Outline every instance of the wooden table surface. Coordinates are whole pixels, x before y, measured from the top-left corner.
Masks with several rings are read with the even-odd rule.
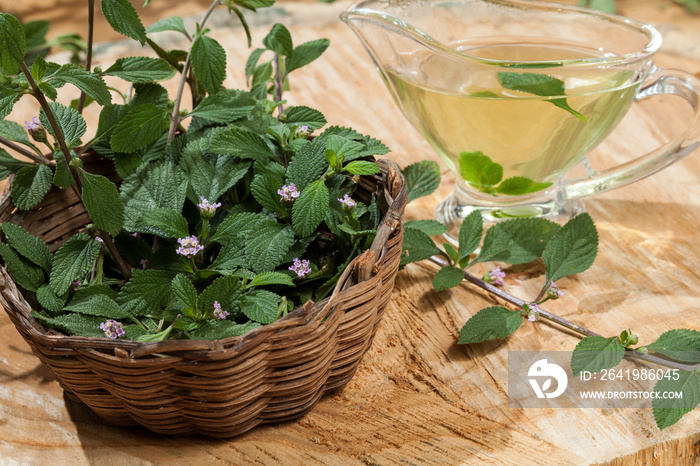
[[[507,360],[510,350],[568,351],[580,340],[543,323],[528,324],[510,339],[470,346],[456,345],[457,335],[464,322],[479,309],[497,302],[486,294],[466,286],[435,293],[430,282],[435,267],[427,263],[409,266],[399,274],[394,293],[374,343],[352,381],[341,391],[324,397],[310,415],[298,421],[258,428],[233,440],[219,441],[195,437],[164,438],[139,428],[117,428],[105,424],[84,407],[65,400],[58,384],[33,355],[3,312],[0,318],[0,464],[396,464],[644,464],[700,464],[700,410],[696,409],[675,425],[661,432],[656,428],[651,409],[509,409],[507,399]],[[567,297],[545,308],[608,336],[630,326],[648,344],[668,328],[700,328],[698,259],[700,254],[700,151],[689,157],[654,176],[627,187],[586,200],[586,207],[600,230],[600,253],[593,267],[581,275],[560,280]],[[400,114],[356,37],[336,16],[347,4],[289,4],[268,13],[263,10],[252,32],[258,44],[273,21],[282,21],[290,28],[296,44],[323,36],[331,39],[331,49],[313,65],[292,75],[289,102],[319,108],[332,124],[350,126],[381,139],[394,151],[388,156],[402,165],[424,159],[438,160],[431,148]],[[640,103],[592,159],[610,164],[652,148],[672,130],[687,123],[690,112],[682,102],[669,98]],[[242,87],[246,54],[241,28],[230,27],[215,33],[228,50],[229,85]],[[518,296],[532,296],[542,279],[542,269],[516,269],[510,272],[506,289]],[[452,177],[442,164],[445,177],[439,192],[408,205],[408,219],[432,218],[438,201],[451,191]],[[700,73],[700,58],[661,54],[657,64]],[[140,52],[120,43],[99,46],[97,62],[108,63],[114,56]],[[29,119],[36,110],[27,98],[12,115],[19,121]]]

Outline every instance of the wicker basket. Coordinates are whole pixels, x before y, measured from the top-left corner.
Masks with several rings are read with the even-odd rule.
[[[261,424],[291,420],[307,414],[324,393],[347,384],[354,374],[361,358],[369,348],[393,288],[399,264],[403,236],[402,217],[407,198],[405,180],[394,162],[380,160],[381,176],[363,177],[356,193],[358,199],[367,201],[372,192],[377,192],[383,219],[371,248],[352,261],[330,297],[318,303],[309,303],[272,324],[260,327],[243,336],[216,341],[176,340],[148,343],[62,335],[44,327],[30,316],[32,296],[22,294],[3,268],[0,272],[0,302],[16,327],[33,351],[56,377],[69,398],[83,403],[108,422],[117,425],[141,425],[155,432],[169,434],[202,434],[214,437],[230,438]],[[18,212],[7,195],[0,206],[0,220],[18,224],[46,241],[54,251],[89,220],[72,190],[51,192],[37,209]],[[89,166],[89,171],[116,178],[108,163]]]

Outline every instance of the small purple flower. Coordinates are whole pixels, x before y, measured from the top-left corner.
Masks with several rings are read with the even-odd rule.
[[[81,283],[79,280],[74,280],[71,284],[72,290],[75,291],[80,287]]]
[[[41,122],[38,117],[32,117],[34,118],[30,121],[25,121],[25,123],[24,128],[30,133],[43,129],[43,126]]]
[[[141,267],[142,265],[142,269],[146,269],[147,266],[149,262],[147,259],[141,259],[140,262]]]
[[[356,202],[347,194],[345,194],[343,198],[339,198],[337,199],[342,205],[344,209],[351,210],[357,206]]]
[[[488,272],[483,276],[483,280],[488,283],[492,284],[496,286],[502,286],[505,284],[504,279],[506,277],[506,273],[501,270],[500,266],[498,266]]]
[[[297,138],[306,138],[310,133],[309,129],[307,125],[303,125],[301,126],[297,126],[295,130],[294,137]]]
[[[548,288],[547,295],[549,299],[551,299],[555,300],[564,297],[564,293],[558,288],[556,284],[552,282],[549,289]]]
[[[100,237],[95,237],[96,240],[102,244],[104,244],[104,240]]]
[[[221,203],[210,203],[207,199],[200,195],[200,200],[201,202],[197,205],[201,213],[204,218],[208,219],[213,217],[217,208],[221,207]]]
[[[527,320],[530,322],[534,322],[539,319],[539,314],[540,310],[537,304],[536,303],[532,303],[532,304],[527,305]]]
[[[311,272],[310,264],[309,260],[301,260],[298,258],[294,258],[293,265],[289,267],[289,270],[297,274],[297,278],[302,278]]]
[[[191,258],[195,256],[198,252],[204,249],[204,248],[199,242],[196,236],[188,236],[190,237],[180,238],[177,240],[180,245],[180,247],[176,249],[176,252],[181,255]]]
[[[110,319],[105,322],[100,324],[100,328],[105,334],[106,338],[116,339],[124,337],[125,333],[123,326],[120,322]]]
[[[219,319],[223,320],[230,315],[229,312],[222,310],[220,303],[218,301],[214,301],[214,310],[212,313],[212,318]]]
[[[297,189],[294,183],[290,183],[289,185],[285,185],[280,189],[276,192],[281,196],[281,201],[292,202],[300,196],[300,192]]]

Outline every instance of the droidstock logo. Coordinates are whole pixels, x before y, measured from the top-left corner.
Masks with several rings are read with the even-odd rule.
[[[547,362],[547,359],[542,359],[537,361],[529,368],[528,375],[530,377],[528,380],[535,393],[538,398],[555,398],[559,396],[566,390],[568,383],[568,378],[566,373],[563,368],[556,364]],[[548,392],[552,385],[552,379],[556,380],[557,384],[556,390],[552,392]],[[546,377],[541,387],[537,379],[542,379]]]

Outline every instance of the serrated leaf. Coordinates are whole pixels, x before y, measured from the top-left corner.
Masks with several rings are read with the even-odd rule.
[[[7,178],[10,174],[14,173],[25,167],[29,168],[33,167],[34,163],[17,160],[13,157],[3,149],[0,148],[0,180]]]
[[[0,253],[5,263],[8,272],[14,281],[22,287],[30,291],[37,291],[45,282],[44,274],[41,268],[22,256],[14,249],[5,243],[0,243]]]
[[[128,318],[130,314],[125,311],[111,298],[103,294],[98,294],[84,301],[73,303],[66,307],[66,310],[77,313],[82,314],[108,318],[117,320],[120,319]]]
[[[246,74],[246,79],[250,80],[257,66],[259,60],[263,53],[267,51],[265,50],[267,49],[259,48],[253,51],[247,60],[245,68]]]
[[[321,56],[325,50],[329,47],[330,43],[329,39],[317,39],[302,44],[294,48],[292,52],[286,60],[285,65],[287,73],[307,65]]]
[[[329,192],[323,180],[317,180],[304,189],[299,197],[294,203],[292,210],[292,224],[294,228],[294,232],[301,237],[306,237],[311,235],[321,223],[324,219],[329,209]]]
[[[307,144],[298,151],[292,158],[289,165],[286,176],[289,183],[294,183],[297,189],[302,191],[314,181],[321,177],[328,167],[328,162],[324,155],[325,146],[322,142],[316,140]]]
[[[279,272],[266,272],[256,276],[256,277],[247,284],[248,288],[259,286],[276,285],[284,285],[292,287],[295,286],[291,276],[287,274]]]
[[[429,258],[434,255],[440,255],[441,251],[427,234],[422,231],[414,229],[406,229],[404,233],[404,238],[403,249],[401,257],[401,265],[405,265],[411,263],[421,261]]]
[[[326,149],[333,153],[340,159],[344,159],[357,153],[365,147],[362,143],[337,135],[331,135],[325,140],[326,144]]]
[[[245,237],[250,233],[257,230],[259,224],[270,221],[262,214],[250,212],[229,214],[218,227],[215,234],[212,236],[211,241],[223,243],[236,236]]]
[[[204,98],[194,110],[188,115],[195,116],[211,121],[219,123],[229,123],[250,114],[255,105],[255,101],[248,93],[221,92]]]
[[[214,39],[208,36],[200,35],[195,40],[192,46],[191,52],[192,62],[192,70],[196,78],[210,94],[215,94],[220,89],[225,77],[226,71],[226,53],[223,47]]]
[[[188,33],[184,25],[183,19],[180,17],[170,17],[158,21],[152,24],[146,29],[146,34],[151,33],[167,31],[172,31],[179,32],[188,37],[189,37]]]
[[[39,238],[25,231],[22,227],[8,222],[1,223],[3,233],[7,236],[9,243],[18,253],[33,263],[48,272],[51,270],[52,256],[48,246]]]
[[[416,199],[433,193],[438,187],[440,182],[440,172],[438,162],[424,160],[407,166],[402,171],[405,177],[408,191],[408,203]]]
[[[59,296],[64,294],[71,285],[74,280],[83,280],[84,276],[91,270],[97,259],[102,245],[100,242],[84,233],[78,233],[72,237],[60,248],[56,251],[50,276],[50,284],[53,291]]]
[[[234,314],[241,303],[241,292],[240,279],[232,276],[224,276],[216,279],[202,292],[198,300],[201,313],[206,316],[210,316],[214,309],[214,302],[218,302],[222,310]]]
[[[169,117],[167,111],[152,104],[142,104],[132,108],[121,121],[117,125],[112,134],[110,140],[112,148],[117,152],[132,153],[144,147],[159,138],[169,128]]]
[[[294,242],[294,233],[291,226],[280,224],[271,220],[259,223],[254,235],[250,235],[246,242],[245,249],[247,257],[252,269],[257,273],[272,271],[279,266]]]
[[[55,172],[53,178],[53,184],[60,188],[66,188],[72,186],[75,182],[70,172],[70,170],[63,154],[60,152],[53,155],[56,163]]]
[[[39,55],[35,60],[31,67],[30,73],[36,82],[41,82],[45,75],[47,70],[47,62]]]
[[[421,231],[429,236],[435,236],[445,234],[447,231],[447,227],[442,223],[438,221],[434,220],[429,220],[410,220],[405,222],[404,227],[407,229],[413,229]]]
[[[483,262],[494,261],[505,262],[509,264],[520,264],[530,262],[539,258],[555,234],[561,230],[560,226],[553,222],[542,218],[519,218],[497,223],[487,230],[481,250],[478,256],[472,261],[470,265]]]
[[[12,112],[14,105],[21,96],[22,95],[17,94],[13,95],[6,95],[0,98],[0,118],[4,118],[8,116]]]
[[[100,295],[104,295],[111,299],[115,299],[117,295],[117,292],[106,285],[95,284],[85,287],[79,287],[76,292],[72,295],[70,303],[75,304],[82,302],[88,301],[95,296]]]
[[[117,296],[116,301],[127,312],[134,316],[145,315],[159,310],[167,305],[171,295],[171,285],[173,274],[167,271],[150,269],[144,270],[134,270],[132,277],[122,288]]]
[[[238,237],[234,237],[224,242],[216,258],[210,267],[210,270],[218,271],[223,274],[228,274],[240,268],[247,268],[249,265],[245,253],[243,243]]]
[[[110,180],[103,176],[89,173],[81,169],[83,183],[82,192],[82,199],[88,214],[93,222],[98,228],[106,231],[115,237],[120,232],[124,224],[124,206],[121,200],[117,187]]]
[[[66,143],[70,146],[74,146],[80,143],[80,139],[85,133],[87,129],[87,125],[84,119],[76,110],[56,102],[48,102],[49,107],[56,118],[59,128],[65,139]],[[39,115],[42,124],[51,135],[55,136],[48,119],[42,108]]]
[[[480,210],[474,210],[463,220],[459,230],[458,237],[459,250],[458,251],[458,262],[468,258],[479,246],[483,233],[483,219]]]
[[[536,73],[499,72],[497,75],[499,82],[505,89],[513,90],[545,97],[553,97],[566,96],[564,80],[562,81],[546,74]],[[552,99],[547,101],[567,111],[578,118],[583,121],[588,121],[586,117],[569,106],[565,97]]]
[[[352,174],[359,175],[371,175],[380,173],[380,170],[376,163],[367,161],[354,161],[347,164],[344,168],[344,170]]]
[[[31,148],[38,152],[37,147],[28,139],[26,130],[19,124],[13,121],[7,120],[0,120],[0,136],[14,142],[18,142]]]
[[[176,298],[186,307],[196,310],[197,308],[197,300],[198,296],[196,288],[188,278],[182,274],[178,274],[172,281],[171,287]]]
[[[511,177],[502,181],[495,189],[496,193],[508,195],[522,195],[539,191],[550,187],[553,183],[541,182],[537,182],[525,177]]]
[[[295,124],[298,126],[306,126],[311,130],[315,130],[324,126],[327,122],[324,116],[320,111],[304,106],[294,106],[286,109],[285,112],[286,115],[285,124]]]
[[[74,64],[65,64],[49,77],[48,76],[47,81],[58,89],[67,83],[72,84],[82,91],[101,105],[106,105],[111,104],[111,95],[107,86],[100,76],[86,70],[84,68]]]
[[[189,228],[186,219],[178,212],[165,208],[156,208],[141,214],[132,230],[140,233],[151,234],[162,237],[175,239],[189,236]]]
[[[45,284],[37,289],[36,294],[38,302],[47,310],[51,312],[58,312],[62,310],[66,303],[67,297],[67,293],[62,296],[58,296],[54,293],[49,284]]]
[[[250,131],[239,128],[232,127],[216,136],[209,146],[209,151],[219,154],[226,155],[232,155],[265,163],[270,160],[275,160],[276,156],[262,137]]]
[[[556,281],[565,276],[583,272],[592,265],[597,255],[598,239],[597,231],[592,219],[587,213],[582,213],[567,222],[549,241],[542,255],[546,269],[546,277],[547,283]]]
[[[175,69],[165,60],[161,58],[154,58],[139,56],[133,57],[125,57],[117,59],[115,63],[106,70],[103,74],[118,77],[126,81],[134,83],[142,83],[166,80],[172,78],[175,73]]]
[[[35,165],[27,167],[21,168],[17,173],[11,187],[11,194],[13,202],[18,209],[23,210],[28,210],[33,208],[39,204],[50,189],[53,177],[53,173],[49,167],[45,165]]]
[[[599,336],[590,336],[582,339],[573,351],[571,362],[571,367],[574,378],[578,376],[584,371],[594,373],[599,371],[617,366],[623,359],[625,352],[625,348],[620,342],[618,337],[613,337],[607,338]]]
[[[281,198],[277,191],[283,185],[276,178],[270,175],[256,175],[250,187],[251,192],[258,203],[271,211],[286,214],[286,210],[281,202]]]
[[[251,320],[264,324],[270,324],[276,320],[278,313],[278,306],[282,299],[279,295],[265,290],[253,290],[244,294],[241,300],[241,307],[244,314]]]
[[[44,316],[32,310],[31,316],[46,326],[66,331],[74,335],[89,337],[105,337],[104,333],[100,328],[100,324],[104,322],[103,318],[72,313],[55,317],[50,317]]]
[[[512,311],[500,306],[492,306],[481,310],[467,321],[460,331],[458,343],[463,344],[479,343],[488,340],[504,338],[515,332],[521,325],[523,321],[522,314],[518,311]]]
[[[244,324],[237,324],[228,320],[207,320],[199,328],[189,333],[192,339],[211,340],[217,340],[245,335],[250,331],[261,326],[259,324],[252,322],[248,322]]]
[[[26,40],[24,31],[19,21],[12,15],[5,13],[0,13],[0,73],[6,75],[15,75],[20,69],[20,67],[24,60],[26,48]]]
[[[437,272],[433,279],[433,285],[436,291],[441,291],[458,286],[464,278],[464,273],[460,268],[449,266],[448,267],[444,267]]]
[[[647,345],[647,349],[652,350],[665,355],[673,359],[693,364],[700,363],[700,331],[688,329],[674,329],[664,332],[654,343]]]
[[[291,34],[285,26],[280,23],[276,23],[266,37],[262,41],[267,49],[284,56],[289,56],[293,50],[293,46]]]
[[[662,378],[655,385],[654,392],[659,394],[652,401],[653,413],[658,428],[662,430],[677,423],[684,415],[693,410],[700,404],[700,376],[697,372],[682,371],[678,371],[678,381],[671,378]],[[669,392],[681,392],[683,397],[665,398],[663,394]]]
[[[494,162],[486,155],[479,151],[474,152],[460,152],[459,164],[461,177],[471,185],[482,191],[488,192],[492,192],[491,188],[496,185],[502,180],[503,174],[503,170],[502,166]]]
[[[146,31],[140,19],[136,10],[132,5],[129,0],[101,0],[101,8],[104,16],[116,32],[136,40],[145,46],[146,40]]]

